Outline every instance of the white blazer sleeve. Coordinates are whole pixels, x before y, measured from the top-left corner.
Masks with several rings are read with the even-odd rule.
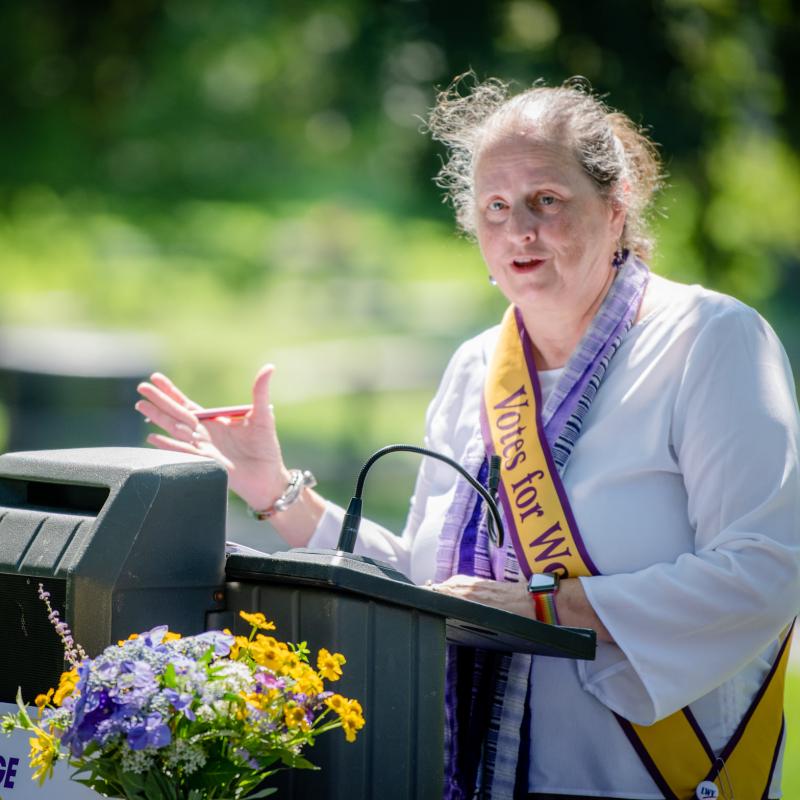
[[[670,443],[685,483],[690,523],[695,531],[695,549],[671,563],[659,563],[632,573],[582,578],[587,598],[623,653],[623,661],[585,687],[606,705],[636,723],[649,724],[676,711],[722,684],[765,650],[800,609],[800,491],[798,409],[788,360],[774,332],[754,311],[738,303],[714,315],[699,332],[686,361],[674,409]],[[647,536],[647,519],[642,519],[642,535]]]

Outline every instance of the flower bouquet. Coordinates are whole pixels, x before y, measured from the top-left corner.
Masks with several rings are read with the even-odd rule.
[[[252,627],[249,637],[234,636],[227,631],[211,631],[183,638],[163,625],[109,647],[92,659],[75,643],[40,583],[39,591],[65,647],[65,656],[72,668],[62,674],[58,687],[35,699],[39,717],[32,719],[18,694],[19,712],[3,717],[1,725],[6,733],[22,728],[30,732],[30,764],[40,785],[52,775],[55,762],[62,759],[77,770],[71,778],[104,795],[139,800],[257,800],[277,791],[263,786],[264,780],[280,768],[315,768],[301,753],[321,734],[340,727],[350,742],[365,723],[360,704],[325,689],[323,681],[336,681],[342,674],[343,655],[320,649],[313,669],[306,645],[280,642],[268,634],[275,628],[261,613],[240,615]]]

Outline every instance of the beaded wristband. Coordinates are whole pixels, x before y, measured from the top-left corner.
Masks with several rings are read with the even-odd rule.
[[[291,469],[289,483],[281,496],[267,509],[257,510],[248,506],[248,513],[254,518],[261,521],[268,519],[276,513],[285,510],[299,499],[301,493],[306,487],[311,488],[315,486],[317,482],[312,473],[307,470]]]

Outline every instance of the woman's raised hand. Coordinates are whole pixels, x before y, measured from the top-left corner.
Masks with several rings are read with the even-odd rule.
[[[284,464],[276,432],[273,408],[269,401],[269,382],[274,369],[274,365],[265,365],[257,374],[253,387],[253,408],[246,416],[235,418],[221,417],[200,422],[194,414],[202,407],[187,397],[164,375],[156,373],[138,387],[141,397],[134,408],[166,433],[149,434],[147,441],[158,448],[210,457],[218,461],[228,471],[230,488],[245,500],[251,507],[259,509],[267,508],[282,494],[289,480],[289,474]]]

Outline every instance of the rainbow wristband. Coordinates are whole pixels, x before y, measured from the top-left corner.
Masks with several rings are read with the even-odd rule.
[[[532,594],[537,620],[552,625],[560,625],[555,603],[555,592],[539,592]]]

